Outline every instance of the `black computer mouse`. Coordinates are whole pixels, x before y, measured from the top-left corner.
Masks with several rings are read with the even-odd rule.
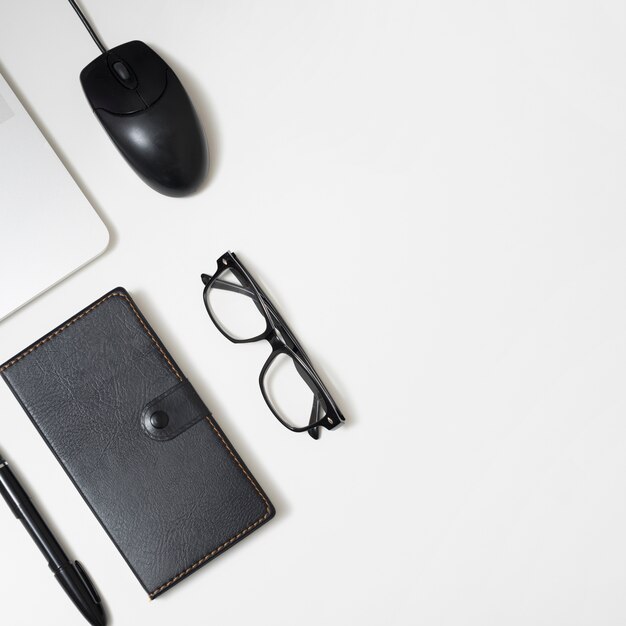
[[[141,41],[131,41],[106,51],[83,69],[80,76],[83,88],[92,108],[113,142],[131,166],[146,183],[159,192],[171,196],[184,196],[196,190],[205,177],[208,169],[208,150],[204,132],[191,100],[174,72],[157,53]]]

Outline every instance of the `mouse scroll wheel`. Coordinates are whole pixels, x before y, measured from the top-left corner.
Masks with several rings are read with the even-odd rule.
[[[137,87],[137,82],[135,76],[124,62],[120,60],[114,62],[111,66],[112,69],[118,79],[122,84],[124,86],[130,89],[133,89]]]

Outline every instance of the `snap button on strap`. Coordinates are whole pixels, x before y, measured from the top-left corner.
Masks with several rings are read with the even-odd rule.
[[[157,429],[162,429],[168,426],[169,421],[169,417],[167,413],[163,411],[157,410],[152,414],[150,418],[150,422],[153,427]]]

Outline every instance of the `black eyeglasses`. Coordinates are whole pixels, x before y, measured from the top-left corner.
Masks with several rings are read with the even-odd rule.
[[[261,371],[259,379],[262,394],[270,410],[283,425],[294,432],[308,432],[314,439],[318,439],[320,426],[332,431],[346,420],[317,373],[306,353],[271,301],[234,253],[227,252],[218,259],[216,274],[212,275],[202,274],[202,280],[205,285],[203,296],[207,312],[218,329],[226,338],[235,343],[247,343],[266,340],[272,345],[272,352]]]

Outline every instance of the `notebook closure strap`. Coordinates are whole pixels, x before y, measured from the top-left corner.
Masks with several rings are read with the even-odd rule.
[[[143,409],[141,415],[141,425],[146,435],[157,441],[166,441],[174,438],[201,420],[210,415],[208,410],[190,383],[185,379],[155,399],[149,402]]]

